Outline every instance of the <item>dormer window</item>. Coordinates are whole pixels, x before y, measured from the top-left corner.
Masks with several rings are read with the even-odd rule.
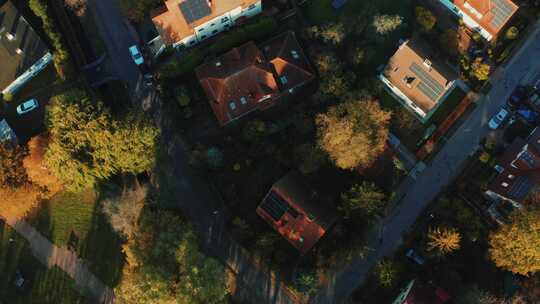
[[[231,110],[235,110],[236,108],[236,103],[233,101],[232,100],[229,104],[229,106]]]
[[[284,75],[280,77],[280,80],[283,85],[287,84],[288,80],[286,76]]]
[[[508,176],[509,179],[513,179],[516,177],[514,175],[510,174]]]
[[[291,52],[291,56],[292,55],[294,59],[299,59],[300,57],[297,51],[296,50],[292,50]]]
[[[5,34],[5,35],[7,39],[11,41],[15,39],[15,37],[12,33],[8,32]]]
[[[246,105],[247,103],[247,99],[245,97],[241,97],[240,100],[240,101],[242,105]]]

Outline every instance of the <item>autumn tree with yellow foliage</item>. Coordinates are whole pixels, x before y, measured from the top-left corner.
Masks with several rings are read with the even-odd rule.
[[[456,251],[460,248],[461,236],[457,230],[453,228],[437,227],[438,228],[431,229],[428,234],[428,249],[431,251],[436,251],[438,254],[443,255]]]
[[[352,170],[358,167],[369,167],[384,150],[389,135],[388,126],[392,113],[382,110],[378,102],[367,95],[357,100],[348,101],[330,108],[327,113],[317,115],[316,121],[318,128],[318,144],[322,150],[326,152],[334,163],[338,168]]]
[[[503,225],[496,231],[491,233],[489,237],[489,253],[496,266],[517,274],[527,276],[540,270],[540,209],[536,205],[533,209],[516,211],[511,216],[511,222]]]

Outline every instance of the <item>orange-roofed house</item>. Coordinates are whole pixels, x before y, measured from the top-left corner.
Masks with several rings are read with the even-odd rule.
[[[233,26],[237,21],[254,16],[262,12],[262,5],[261,0],[166,0],[163,6],[151,12],[152,20],[164,44],[168,46],[173,46],[179,49],[192,46]]]
[[[308,186],[303,183],[303,179],[299,173],[293,171],[275,183],[256,210],[257,214],[269,224],[303,255],[310,251],[318,241],[334,223],[337,217],[335,210],[330,209],[329,204],[313,195]]]
[[[433,51],[423,42],[418,39],[411,39],[401,44],[396,52],[390,59],[383,72],[379,74],[379,79],[385,84],[386,88],[394,98],[416,115],[422,123],[426,123],[432,115],[444,102],[453,89],[456,87],[457,74],[450,69],[445,63],[435,58]]]
[[[519,7],[510,0],[439,0],[442,4],[463,20],[464,24],[472,30],[476,31],[488,41],[490,41],[497,37],[500,32],[514,14],[515,14]]]
[[[252,112],[265,110],[273,106],[281,100],[283,96],[292,94],[315,79],[315,75],[293,32],[287,32],[263,44],[260,48],[251,41],[228,52],[223,55],[196,68],[195,73],[207,97],[220,126],[224,126]]]

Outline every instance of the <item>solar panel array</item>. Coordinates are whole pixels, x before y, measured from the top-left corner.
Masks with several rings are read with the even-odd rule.
[[[286,211],[288,213],[292,216],[296,218],[299,214],[296,210],[289,205],[284,199],[275,192],[271,191],[260,206],[264,210],[276,221],[280,220],[283,215]]]
[[[420,82],[417,86],[420,91],[434,102],[438,100],[439,97],[444,93],[445,87],[436,81],[420,66],[416,63],[411,63],[410,69],[420,80]]]
[[[493,27],[498,28],[499,28],[504,25],[505,21],[512,15],[513,11],[513,7],[507,2],[503,0],[493,0],[494,7],[493,7],[491,11],[493,15],[493,17],[491,21],[490,22]]]
[[[211,8],[208,4],[207,0],[186,0],[179,5],[182,12],[187,22],[187,23],[191,23],[211,14]]]
[[[525,197],[529,192],[532,186],[532,184],[530,180],[526,177],[522,176],[518,176],[512,186],[509,192],[508,192],[511,196],[519,198],[521,197]]]

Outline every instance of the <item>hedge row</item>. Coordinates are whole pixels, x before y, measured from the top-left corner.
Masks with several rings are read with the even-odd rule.
[[[198,48],[194,48],[185,52],[181,58],[173,60],[160,68],[159,74],[162,79],[167,79],[176,77],[192,71],[203,62],[205,58],[215,56],[249,41],[255,40],[278,30],[278,23],[272,17],[264,17],[255,22],[232,30],[221,35],[214,43],[209,46]]]

